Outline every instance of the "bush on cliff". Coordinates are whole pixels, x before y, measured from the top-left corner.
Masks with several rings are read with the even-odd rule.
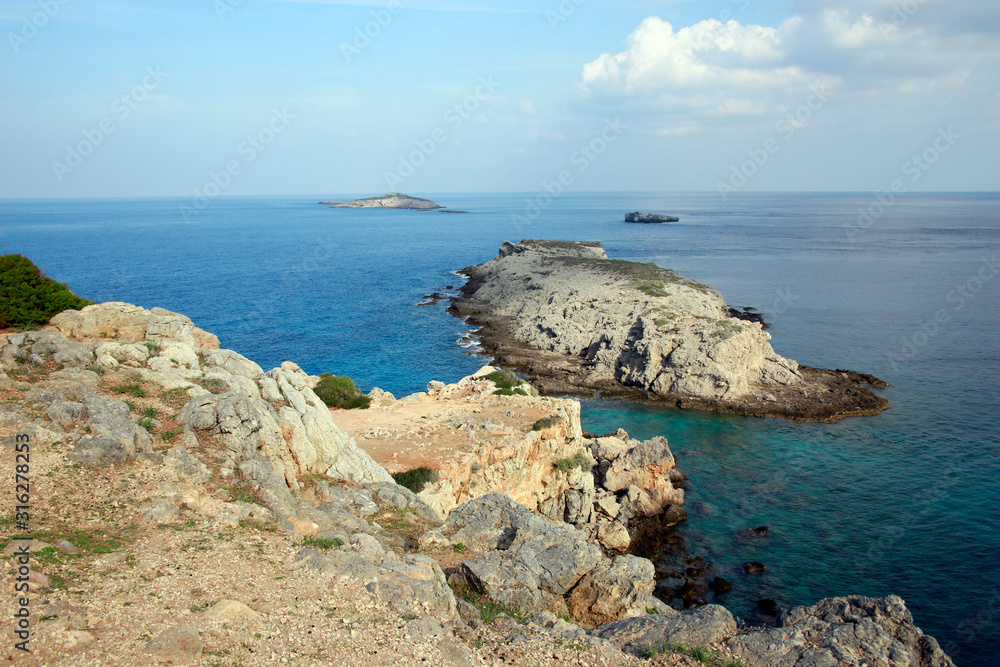
[[[432,484],[437,482],[439,478],[438,471],[424,467],[414,469],[393,474],[391,475],[397,484],[406,488],[418,494],[428,483]]]
[[[329,373],[322,373],[320,379],[314,390],[317,395],[328,407],[345,409],[368,408],[370,404],[370,398],[362,394],[355,386],[352,380],[345,376],[335,376]]]
[[[499,370],[484,376],[484,379],[492,381],[498,388],[493,394],[506,396],[517,395],[528,395],[528,393],[519,387],[524,381],[514,373],[508,370]]]
[[[28,259],[20,255],[11,254],[0,257],[0,327],[34,327],[47,323],[52,316],[67,309],[79,309],[92,302],[74,295],[65,285],[47,277]]]

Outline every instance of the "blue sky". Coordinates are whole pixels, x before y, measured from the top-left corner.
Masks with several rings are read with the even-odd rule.
[[[1000,190],[1000,4],[992,0],[878,0],[548,1],[376,0],[369,2],[282,0],[177,0],[164,4],[100,0],[7,1],[0,9],[0,122],[0,197],[188,196],[209,186],[226,195],[536,191],[568,174],[564,188],[580,191],[887,190],[897,181],[907,190]]]

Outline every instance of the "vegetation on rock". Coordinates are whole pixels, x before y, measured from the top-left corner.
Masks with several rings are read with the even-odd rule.
[[[349,377],[343,376],[335,376],[329,373],[323,373],[320,380],[314,389],[315,393],[328,407],[346,409],[360,408],[364,409],[369,407],[371,399],[360,392]]]
[[[79,309],[93,303],[72,293],[65,285],[47,277],[28,259],[20,255],[11,254],[0,256],[0,327],[35,327],[47,323],[52,316],[67,309]]]
[[[423,490],[426,485],[436,483],[439,478],[438,470],[423,467],[413,469],[393,474],[392,477],[397,484],[417,493]]]

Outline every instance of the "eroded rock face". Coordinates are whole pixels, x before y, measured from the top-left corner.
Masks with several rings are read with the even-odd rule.
[[[900,597],[892,595],[883,598],[869,598],[860,596],[827,598],[814,605],[795,608],[779,617],[779,628],[756,631],[734,637],[726,645],[737,655],[756,665],[779,667],[819,667],[827,665],[853,667],[953,667],[954,663],[941,649],[936,640],[926,635],[914,625],[912,616]]]
[[[610,641],[624,651],[638,655],[648,654],[652,649],[671,649],[677,644],[688,646],[707,646],[734,636],[737,631],[736,621],[729,611],[718,605],[706,605],[696,609],[682,612],[671,609],[655,615],[645,615],[606,623],[593,629],[592,634]]]
[[[575,621],[588,626],[610,619],[647,613],[648,609],[666,607],[652,596],[654,571],[651,561],[633,556],[619,556],[613,560],[605,557],[600,549],[589,541],[586,533],[571,526],[554,524],[501,494],[489,494],[464,504],[454,510],[440,527],[425,534],[420,546],[464,545],[468,549],[486,552],[460,564],[457,578],[472,588],[500,603],[531,612],[553,610],[570,614]]]
[[[451,311],[485,327],[479,334],[484,347],[504,365],[521,369],[541,379],[539,388],[553,393],[587,389],[652,396],[699,407],[809,419],[834,419],[851,414],[872,414],[885,408],[888,403],[863,387],[881,382],[869,376],[800,368],[798,364],[775,353],[761,324],[734,317],[721,295],[715,289],[654,265],[608,259],[600,244],[526,240],[516,244],[505,242],[494,260],[461,270],[470,278]]]
[[[497,370],[488,366],[454,384],[430,381],[428,391],[395,401],[383,398],[368,411],[337,415],[342,425],[356,436],[360,445],[383,465],[396,472],[424,465],[439,471],[438,482],[427,484],[419,494],[442,518],[462,503],[490,493],[501,493],[543,517],[584,529],[606,549],[622,553],[630,548],[629,522],[634,518],[661,515],[668,506],[683,504],[683,491],[673,486],[670,476],[675,460],[664,437],[645,441],[632,440],[625,431],[595,440],[582,437],[579,401],[538,396],[527,382],[515,388],[518,393],[503,396],[489,376]]]
[[[218,349],[219,341],[216,336],[196,327],[188,317],[160,308],[146,309],[123,302],[108,302],[87,306],[78,311],[68,310],[58,314],[50,320],[50,325],[63,334],[76,338],[110,338],[115,334],[120,341],[178,341],[199,349]]]

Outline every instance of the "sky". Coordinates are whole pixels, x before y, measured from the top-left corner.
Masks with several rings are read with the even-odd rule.
[[[5,0],[0,9],[0,198],[196,196],[315,194],[330,196],[445,192],[776,191],[1000,191],[1000,4],[994,0],[503,0],[174,0],[163,2],[108,0]]]

